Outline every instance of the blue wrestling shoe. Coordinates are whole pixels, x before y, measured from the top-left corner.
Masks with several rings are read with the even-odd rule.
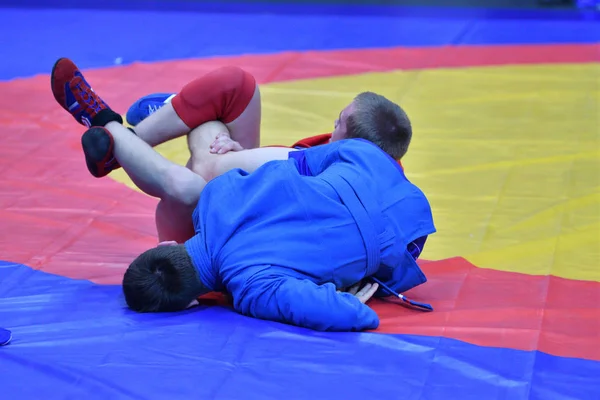
[[[0,329],[0,346],[6,345],[10,342],[12,338],[12,334],[11,331],[1,328]]]
[[[137,100],[128,110],[126,114],[126,120],[129,125],[135,126],[152,114],[165,105],[170,103],[172,99],[177,94],[169,93],[155,93],[143,97]]]

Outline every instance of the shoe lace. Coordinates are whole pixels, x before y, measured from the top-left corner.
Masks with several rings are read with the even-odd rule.
[[[80,99],[82,103],[87,107],[84,107],[93,110],[91,111],[97,112],[101,110],[101,102],[99,98],[90,86],[86,84],[85,80],[80,80],[73,88],[76,93],[75,94],[76,98]]]

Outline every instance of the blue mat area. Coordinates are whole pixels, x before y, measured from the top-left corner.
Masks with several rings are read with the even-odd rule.
[[[22,265],[0,262],[0,322],[13,331],[13,343],[0,349],[0,385],[5,396],[16,399],[43,398],[74,398],[99,399],[131,397],[136,398],[244,398],[244,393],[252,393],[252,399],[282,399],[293,393],[296,399],[308,398],[319,392],[321,398],[387,398],[401,380],[402,393],[397,393],[401,399],[454,398],[466,399],[501,398],[557,399],[561,394],[568,398],[591,399],[598,394],[597,379],[600,372],[599,362],[550,356],[544,353],[480,347],[445,338],[365,333],[318,333],[290,326],[246,318],[223,307],[211,307],[189,310],[180,314],[140,315],[125,309],[120,287],[96,285],[87,281],[79,281],[40,272]]]
[[[193,8],[184,12],[156,10],[163,3],[151,3],[153,11],[147,11],[141,2],[123,2],[123,10],[63,9],[1,9],[0,35],[6,39],[0,49],[0,80],[30,76],[41,73],[48,74],[56,57],[67,56],[75,59],[82,68],[104,67],[120,63],[204,57],[210,56],[267,53],[290,51],[372,48],[376,47],[548,43],[600,43],[600,24],[595,20],[587,20],[578,13],[543,13],[528,11],[495,12],[476,10],[433,11],[426,9],[387,8],[392,11],[382,15],[380,7],[359,7],[355,8],[281,5],[245,6],[222,5],[217,8],[206,6],[209,12],[198,12],[199,5],[194,3],[173,3],[183,7]],[[139,11],[126,10],[139,6]]]
[[[0,326],[13,331],[13,343],[0,349],[0,393],[11,399],[61,398],[108,399],[132,398],[265,399],[301,399],[340,398],[345,400],[378,398],[425,399],[600,399],[600,362],[554,356],[536,351],[483,347],[441,337],[363,333],[321,333],[243,317],[224,307],[203,307],[176,314],[140,315],[126,309],[120,287],[99,284],[47,274],[16,263],[0,262]],[[110,0],[100,2],[65,0],[0,0],[0,34],[4,40],[0,50],[0,81],[48,73],[59,56],[72,57],[82,68],[101,68],[121,63],[291,51],[463,45],[496,45],[600,43],[599,13],[545,12],[522,10],[446,9],[301,5],[210,4],[190,1]]]

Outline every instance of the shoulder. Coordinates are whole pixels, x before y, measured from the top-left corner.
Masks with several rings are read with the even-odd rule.
[[[309,148],[317,146],[324,145],[329,143],[331,139],[331,132],[326,134],[322,134],[309,137],[300,140],[295,143],[290,147],[294,148]]]

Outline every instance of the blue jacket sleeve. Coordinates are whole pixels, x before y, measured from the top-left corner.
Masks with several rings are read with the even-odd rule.
[[[362,303],[353,295],[346,293],[338,293],[332,283],[318,285],[308,280],[268,274],[258,277],[254,277],[240,288],[239,293],[232,293],[234,300],[234,306],[237,311],[245,315],[261,319],[290,324],[319,331],[359,331],[378,328],[379,319],[376,313],[368,306]]]
[[[405,251],[400,264],[395,266],[381,265],[379,269],[374,275],[377,278],[392,290],[399,294],[401,294],[409,290],[426,282],[427,278],[426,277],[415,260],[408,251]],[[382,288],[379,288],[373,297],[386,297],[392,295]]]

